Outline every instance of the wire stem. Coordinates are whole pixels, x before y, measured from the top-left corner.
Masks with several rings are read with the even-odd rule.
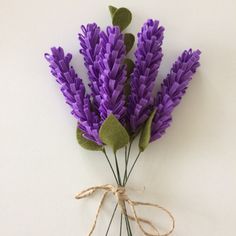
[[[107,160],[109,165],[111,169],[117,184],[118,184],[118,180],[114,170],[110,161],[107,155],[105,148],[103,150],[104,156],[105,154],[106,160]]]
[[[127,215],[128,214],[123,215],[125,216],[126,227],[128,236],[132,236],[132,232],[131,231],[129,219]],[[126,210],[126,205],[125,207],[125,212]]]
[[[119,186],[121,186],[122,185],[121,180],[120,174],[118,161],[117,158],[116,151],[114,154],[115,158],[116,170],[117,170],[118,182]]]
[[[121,212],[120,221],[120,236],[122,236],[122,228],[123,218],[123,214]]]
[[[128,163],[129,162],[130,154],[132,143],[134,141],[131,140],[129,145],[128,152],[127,154],[127,148],[126,146],[125,155],[125,171],[123,179],[123,187],[125,184],[125,182],[127,178]]]
[[[108,156],[104,147],[103,152],[109,165],[111,169],[117,184],[117,185],[121,186],[125,186],[135,164],[137,160],[137,157],[135,161],[135,162],[131,168],[130,172],[129,173],[127,177],[128,161],[129,159],[132,142],[130,142],[129,148],[127,153],[127,149],[126,147],[125,154],[125,172],[123,181],[123,185],[122,185],[120,173],[119,166],[116,153],[114,153],[115,158],[115,162],[117,175],[116,175]],[[116,212],[118,205],[117,203],[113,211],[105,236],[109,235],[108,234]],[[132,236],[129,219],[127,215],[125,213],[124,217],[125,219],[127,232],[128,236]],[[120,236],[122,235],[122,231],[123,217],[121,212],[120,230]],[[125,209],[126,211],[126,207],[125,205]]]
[[[138,155],[135,160],[130,170],[126,179],[125,184],[126,184],[132,172],[135,165],[136,165],[137,161],[139,158],[141,154],[141,152],[139,152]]]
[[[118,205],[117,203],[114,209],[110,220],[109,223],[105,236],[107,236],[111,226],[112,221],[113,221],[116,210],[117,210]]]

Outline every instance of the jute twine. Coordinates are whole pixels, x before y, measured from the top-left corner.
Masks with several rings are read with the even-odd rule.
[[[126,193],[125,188],[120,186],[116,187],[112,185],[108,184],[107,185],[95,186],[82,191],[76,195],[75,199],[81,199],[86,198],[92,195],[96,192],[98,191],[102,191],[104,192],[101,200],[98,207],[94,221],[89,233],[88,232],[88,236],[91,236],[96,226],[97,220],[101,209],[106,198],[109,193],[112,193],[116,198],[118,204],[123,214],[125,215],[131,220],[136,222],[138,226],[142,233],[146,236],[169,236],[173,231],[175,227],[175,220],[173,216],[168,210],[161,206],[156,204],[142,202],[130,200]],[[167,214],[171,220],[172,224],[171,228],[167,233],[161,234],[159,232],[158,228],[154,226],[152,222],[144,218],[138,216],[135,209],[135,206],[146,206],[158,208]],[[145,224],[151,227],[155,233],[150,233],[145,230],[141,224]],[[130,208],[133,214],[133,216],[129,215],[126,211],[125,204],[127,204]]]

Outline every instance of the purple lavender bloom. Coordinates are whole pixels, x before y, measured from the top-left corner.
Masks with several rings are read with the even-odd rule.
[[[107,27],[106,32],[101,32],[100,37],[101,50],[99,57],[100,72],[100,76],[101,88],[100,86],[101,101],[99,109],[101,118],[103,120],[105,120],[111,112],[120,122],[124,124],[126,116],[126,112],[124,90],[124,86],[126,79],[126,69],[123,63],[125,55],[125,51],[124,38],[120,31],[119,27]]]
[[[193,74],[195,73],[197,68],[200,64],[199,61],[201,52],[199,50],[193,51],[191,49],[182,53],[182,54],[174,64],[170,72],[164,80],[161,86],[161,90],[157,96],[157,104],[156,102],[157,111],[153,120],[152,127],[151,137],[150,142],[151,142],[161,137],[165,132],[166,128],[170,126],[170,122],[172,121],[172,116],[171,114],[174,108],[174,107],[178,105],[183,95],[185,94],[188,84],[192,78]]]
[[[72,110],[72,114],[77,118],[79,125],[78,123],[79,128],[83,131],[86,138],[95,142],[98,144],[102,144],[98,134],[99,128],[101,123],[99,118],[91,109],[91,105],[90,96],[86,95],[85,88],[82,80],[78,77],[70,63],[72,56],[70,53],[65,55],[63,50],[61,47],[57,48],[53,47],[51,50],[52,54],[45,54],[46,60],[50,63],[51,73],[55,76],[57,81],[61,86],[61,90],[65,97],[67,103],[71,106]]]
[[[129,103],[128,107],[129,119],[132,133],[135,133],[139,128],[146,120],[149,116],[151,112],[153,105],[152,91],[154,86],[155,80],[157,76],[162,57],[163,56],[161,47],[164,36],[163,37],[164,28],[161,26],[159,26],[159,21],[154,21],[150,19],[143,26],[140,33],[138,33],[138,42],[137,49],[135,53],[136,58],[134,71],[131,77],[131,94],[129,97]]]
[[[79,39],[81,47],[80,53],[84,56],[84,64],[88,71],[88,75],[89,81],[90,81],[89,86],[91,89],[91,94],[93,99],[93,103],[95,111],[98,112],[98,110],[101,99],[99,88],[100,87],[99,82],[99,72],[98,55],[100,51],[99,41],[100,39],[99,35],[100,33],[100,27],[99,27],[94,23],[92,24],[88,24],[86,27],[84,26],[81,27],[82,30],[82,34],[79,34]]]

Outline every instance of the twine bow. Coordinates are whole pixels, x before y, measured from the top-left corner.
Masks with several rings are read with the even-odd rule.
[[[88,236],[91,236],[96,226],[98,216],[102,207],[106,197],[107,197],[108,193],[112,193],[116,198],[117,202],[121,209],[123,214],[127,216],[130,220],[135,221],[139,227],[139,228],[145,236],[169,236],[173,231],[175,227],[175,220],[173,216],[168,210],[163,207],[156,204],[134,201],[130,200],[126,193],[125,188],[120,186],[116,187],[112,185],[106,184],[108,185],[94,186],[82,191],[76,195],[75,199],[81,199],[86,198],[98,191],[104,191],[102,198],[99,204],[93,224],[89,233]],[[138,216],[135,209],[135,206],[141,206],[139,205],[154,207],[159,209],[166,213],[170,218],[172,222],[172,226],[170,230],[166,233],[162,234],[160,234],[158,229],[154,226],[152,222],[148,220]],[[144,228],[143,229],[142,223],[148,225],[152,228],[155,233],[155,234],[148,233]],[[133,216],[127,214],[125,206],[126,203],[132,210]]]

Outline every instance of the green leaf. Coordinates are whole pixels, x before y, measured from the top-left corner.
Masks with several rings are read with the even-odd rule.
[[[130,76],[133,71],[135,63],[134,65],[134,63],[131,59],[127,58],[125,58],[124,63],[125,64],[128,66],[126,67],[127,73],[127,78],[124,89],[124,93],[126,97],[126,102],[128,102],[128,96],[129,96],[131,91],[130,82]]]
[[[127,77],[128,79],[133,71],[135,65],[133,61],[131,59],[127,58],[125,58],[124,63],[125,64],[127,65],[126,70],[127,68]]]
[[[126,130],[122,125],[116,118],[113,114],[110,114],[103,123],[99,131],[99,135],[103,143],[104,143],[112,147],[113,151],[115,152],[119,149],[127,145],[129,141],[129,136]]]
[[[102,151],[103,147],[104,146],[101,146],[94,142],[83,137],[83,133],[78,127],[77,129],[77,133],[76,131],[77,139],[78,143],[84,148],[88,150],[95,151]]]
[[[124,89],[124,94],[126,98],[126,102],[128,102],[128,98],[131,92],[130,79],[128,79],[125,84]]]
[[[113,16],[117,9],[116,7],[109,5],[111,6],[108,6],[112,19],[113,17]]]
[[[140,152],[143,152],[147,147],[150,141],[151,133],[151,129],[152,121],[156,112],[156,108],[151,114],[147,121],[146,122],[144,126],[140,137],[139,144],[139,148]]]
[[[130,79],[128,79],[125,84],[124,87],[124,93],[126,102],[128,105],[128,100],[129,96],[131,93]]]
[[[125,33],[124,36],[124,41],[126,48],[126,54],[131,50],[134,44],[135,40],[135,36],[133,34],[129,33]]]
[[[132,13],[126,8],[120,8],[116,10],[113,16],[113,17],[112,21],[113,25],[119,26],[121,31],[123,31],[130,23],[132,19]]]

